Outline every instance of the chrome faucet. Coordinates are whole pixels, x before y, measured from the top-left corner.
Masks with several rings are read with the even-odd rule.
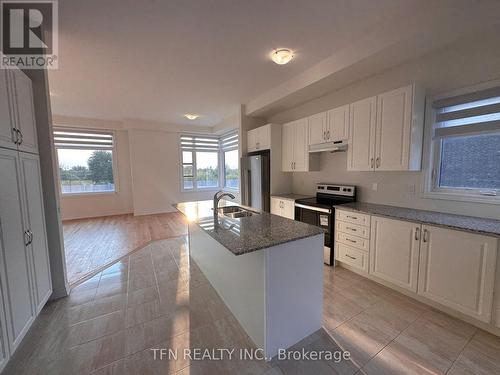
[[[216,193],[213,198],[213,203],[214,215],[217,215],[218,211],[218,205],[220,200],[225,196],[227,196],[231,198],[231,199],[235,199],[235,197],[234,195],[230,193],[226,193],[221,190]]]

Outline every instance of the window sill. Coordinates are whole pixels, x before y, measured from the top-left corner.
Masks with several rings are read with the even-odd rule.
[[[60,193],[61,198],[83,197],[92,196],[102,196],[118,194],[118,191],[109,191],[105,192],[91,192],[71,193]]]
[[[452,193],[432,191],[428,191],[423,194],[422,197],[428,199],[437,199],[454,201],[463,202],[476,203],[489,204],[493,204],[500,205],[500,195],[494,196],[485,196],[477,194],[466,194]]]

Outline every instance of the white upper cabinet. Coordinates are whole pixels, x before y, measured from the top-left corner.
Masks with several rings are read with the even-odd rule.
[[[411,132],[412,102],[412,86],[407,86],[396,90],[382,94],[377,97],[377,121],[375,151],[376,155],[375,162],[375,166],[376,170],[387,171],[409,170],[409,165]]]
[[[15,119],[13,115],[12,100],[10,93],[11,91],[9,85],[9,70],[5,69],[0,71],[0,147],[4,147],[8,148],[17,149],[16,136],[17,138],[15,123]]]
[[[355,102],[350,105],[349,126],[348,165],[346,170],[353,171],[370,171],[374,169],[375,137],[376,111],[376,97],[372,97]]]
[[[348,140],[349,136],[349,105],[345,105],[340,107],[333,109],[327,112],[327,125],[326,132],[327,140],[335,142],[341,141]]]
[[[295,132],[295,125],[292,121],[292,123],[284,124],[282,128],[282,171],[289,172],[293,171],[294,152]]]
[[[294,155],[294,160],[293,171],[309,171],[309,163],[308,140],[308,122],[304,119],[296,121],[295,126]]]
[[[302,172],[306,171],[317,170],[319,165],[317,154],[309,154],[308,148],[309,142],[309,128],[308,119],[304,118],[283,125],[282,132],[282,171],[287,172]]]
[[[315,145],[332,142],[344,141],[348,139],[349,129],[349,105],[344,105],[344,106],[333,109],[326,112],[319,113],[308,117],[309,135],[309,145]]]
[[[390,219],[374,216],[372,216],[371,221],[370,265],[369,270],[371,274],[405,289],[415,292],[417,291],[418,268],[421,231],[421,225],[410,222]]]
[[[17,120],[17,127],[20,132],[19,150],[34,153],[38,153],[36,126],[33,97],[32,82],[24,73],[18,70],[13,70],[12,72],[15,96]]]
[[[327,136],[326,138],[327,130],[327,112],[324,112],[308,117],[309,135],[309,145],[321,144],[327,142]]]
[[[498,240],[494,238],[480,235],[431,226],[422,225],[422,239],[420,255],[418,294],[436,302],[485,322],[491,321]]]
[[[5,70],[1,72],[0,85],[0,147],[10,148],[33,153],[38,153],[36,127],[33,97],[32,82],[24,73],[17,69]]]
[[[348,162],[347,169],[351,171],[401,171],[420,170],[421,166],[424,108],[424,94],[412,84],[386,93],[351,104],[350,116]]]
[[[252,130],[247,132],[247,152],[252,152],[262,150],[270,149],[271,141],[271,124],[268,124]]]

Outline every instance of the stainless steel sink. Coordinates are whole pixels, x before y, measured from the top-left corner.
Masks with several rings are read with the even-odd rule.
[[[226,207],[220,207],[218,210],[219,214],[220,214],[227,217],[234,218],[239,218],[252,216],[258,214],[257,212],[251,211],[238,206],[228,206]]]

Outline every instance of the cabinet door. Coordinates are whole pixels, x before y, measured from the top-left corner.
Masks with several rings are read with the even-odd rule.
[[[282,200],[282,216],[293,220],[295,219],[295,204],[293,200],[288,200],[284,199],[286,200]]]
[[[376,97],[372,97],[350,104],[349,127],[348,163],[347,169],[350,171],[369,171],[374,169],[375,140],[376,108]]]
[[[493,295],[498,239],[470,233],[429,226],[423,225],[422,245],[420,257],[418,294],[441,304],[485,322],[491,321]]]
[[[281,209],[281,201],[280,199],[275,197],[271,197],[271,214],[282,216]]]
[[[5,319],[5,300],[3,296],[2,290],[0,290],[0,371],[2,371],[6,364],[10,356],[8,346],[8,339],[6,327],[7,327],[7,323]],[[3,253],[2,244],[0,240],[0,253]],[[4,281],[2,277],[2,284]]]
[[[295,135],[295,124],[293,121],[292,123],[284,124],[282,130],[282,171],[289,172],[293,171],[293,163]]]
[[[376,159],[375,164],[376,170],[391,171],[409,170],[410,147],[412,112],[412,85],[382,94],[377,97],[376,148]]]
[[[23,220],[22,197],[22,187],[20,183],[20,171],[18,157],[18,152],[12,150],[0,149],[0,213],[3,253],[0,259],[2,272],[5,276],[6,282],[3,286],[6,303],[10,347],[13,351],[18,345],[31,324],[34,316],[30,278],[30,268],[28,260],[30,256],[28,249],[25,245],[26,238]]]
[[[271,136],[270,132],[271,128],[270,125],[266,125],[257,129],[257,148],[260,150],[270,149],[271,141]]]
[[[294,167],[294,171],[308,171],[309,169],[308,134],[308,126],[307,119],[302,119],[295,122],[295,135],[294,150],[293,155]]]
[[[24,153],[20,153],[21,170],[24,181],[25,204],[27,217],[26,226],[32,233],[32,242],[29,248],[31,255],[31,260],[33,265],[32,272],[33,287],[36,307],[36,313],[42,309],[52,292],[48,251],[46,233],[40,170],[39,165],[39,159],[37,155]]]
[[[251,130],[247,132],[247,151],[250,152],[256,151],[257,138],[257,134],[256,130]]]
[[[327,123],[327,116],[326,112],[324,112],[308,117],[309,135],[309,145],[321,144],[327,141],[326,135]]]
[[[372,216],[371,223],[370,266],[370,274],[413,292],[417,291],[418,268],[419,256],[421,225],[415,223]]]
[[[349,105],[344,105],[344,106],[328,111],[328,117],[327,135],[328,141],[338,141],[347,140],[349,136]]]
[[[17,145],[15,142],[15,125],[12,108],[12,99],[10,95],[10,91],[8,74],[9,71],[5,69],[0,71],[0,147],[4,147],[8,148],[17,149]]]
[[[25,74],[18,70],[12,70],[14,92],[16,100],[17,128],[22,132],[22,143],[18,146],[19,150],[29,152],[38,153],[36,126],[33,97],[32,82]]]

